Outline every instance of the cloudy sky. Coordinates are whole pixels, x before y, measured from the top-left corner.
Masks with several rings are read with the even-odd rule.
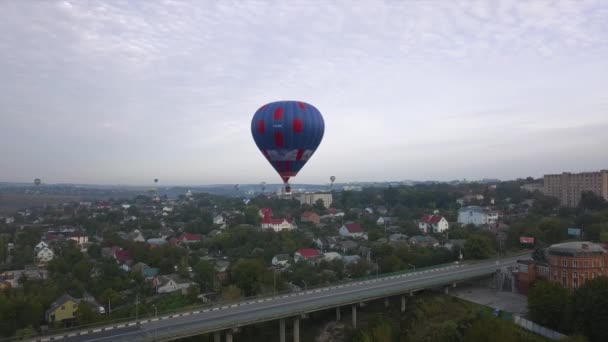
[[[280,182],[279,178],[254,145],[249,126],[252,115],[263,103],[285,99],[302,100],[313,104],[323,113],[326,124],[325,138],[316,153],[296,178],[296,182],[325,182],[333,174],[339,181],[512,178],[567,171],[608,169],[608,1],[349,1],[302,0],[286,1],[65,1],[7,0],[0,3],[0,181],[29,181],[38,176],[48,183],[147,184],[156,176],[165,184],[187,184]]]

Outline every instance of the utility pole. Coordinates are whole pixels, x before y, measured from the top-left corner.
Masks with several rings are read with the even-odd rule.
[[[136,321],[138,321],[138,303],[139,305],[138,292],[136,295]]]

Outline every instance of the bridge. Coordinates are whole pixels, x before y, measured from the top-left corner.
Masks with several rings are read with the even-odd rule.
[[[416,271],[385,275],[302,291],[261,298],[248,299],[233,303],[197,309],[176,314],[149,318],[117,324],[68,332],[58,335],[40,336],[30,340],[39,342],[54,341],[76,342],[91,341],[107,342],[128,341],[166,341],[208,333],[215,333],[215,341],[220,342],[223,333],[227,342],[231,342],[233,332],[244,326],[278,319],[280,323],[279,335],[281,341],[285,341],[285,331],[286,321],[290,320],[293,325],[293,334],[294,342],[299,342],[299,320],[309,313],[322,310],[336,310],[336,317],[339,321],[342,309],[350,309],[353,327],[357,324],[357,305],[363,302],[397,296],[401,296],[401,310],[404,312],[408,296],[412,296],[417,291],[432,288],[443,288],[446,293],[450,287],[462,281],[491,275],[501,268],[515,264],[517,260],[529,258],[529,254],[498,260],[494,259],[472,264],[450,264]]]

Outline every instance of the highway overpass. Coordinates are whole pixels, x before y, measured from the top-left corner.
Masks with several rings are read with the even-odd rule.
[[[232,341],[232,332],[243,326],[273,320],[280,320],[280,338],[284,342],[286,318],[292,320],[295,341],[299,341],[299,320],[304,314],[322,310],[335,309],[339,320],[341,307],[346,307],[351,310],[353,325],[356,325],[356,317],[357,303],[396,296],[401,296],[402,311],[406,308],[406,296],[423,289],[442,287],[446,290],[460,281],[491,275],[501,268],[515,264],[518,259],[530,258],[528,254],[499,260],[495,259],[472,264],[452,264],[410,272],[383,276],[291,293],[262,298],[249,299],[234,303],[202,308],[177,314],[142,319],[125,323],[68,332],[58,335],[38,337],[30,341],[63,341],[70,342],[93,341],[106,342],[129,341],[165,341],[212,332],[216,332],[215,337],[218,342],[223,331],[227,341]]]

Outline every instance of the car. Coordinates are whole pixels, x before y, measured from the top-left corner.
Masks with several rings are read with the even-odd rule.
[[[105,312],[106,312],[104,307],[103,306],[99,306],[98,309],[98,313],[101,314],[105,314]]]

